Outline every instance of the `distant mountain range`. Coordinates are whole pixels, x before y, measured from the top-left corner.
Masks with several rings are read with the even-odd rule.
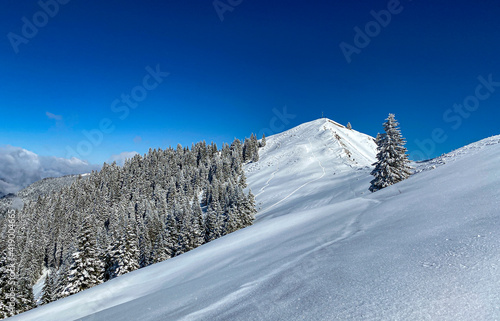
[[[0,214],[3,214],[12,204],[15,199],[19,199],[24,202],[30,201],[34,201],[40,196],[46,195],[51,193],[55,193],[64,187],[71,185],[80,175],[68,175],[64,176],[55,178],[47,178],[37,181],[25,188],[16,193],[11,193],[0,197]],[[84,177],[88,174],[83,174],[82,177]]]

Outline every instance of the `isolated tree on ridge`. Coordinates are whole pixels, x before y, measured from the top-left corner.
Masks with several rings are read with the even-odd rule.
[[[402,136],[396,120],[394,114],[390,114],[383,125],[384,127],[385,133],[378,135],[376,140],[378,153],[377,154],[377,162],[374,163],[375,167],[371,173],[375,177],[371,182],[370,191],[374,192],[408,178],[411,174],[411,168],[409,165],[409,161],[406,148],[404,146],[406,142]]]

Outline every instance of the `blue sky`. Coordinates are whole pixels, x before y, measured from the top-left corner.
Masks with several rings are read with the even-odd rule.
[[[256,133],[273,133],[324,116],[344,124],[350,121],[354,129],[375,136],[388,113],[396,113],[413,159],[434,157],[477,140],[500,133],[498,124],[500,101],[500,6],[493,0],[441,2],[411,0],[393,1],[277,1],[219,0],[215,9],[213,1],[102,1],[54,0],[28,1],[4,0],[0,6],[0,26],[3,37],[0,42],[1,92],[0,144],[22,147],[41,155],[63,157],[76,156],[94,163],[101,163],[117,153],[134,151],[145,153],[150,148],[186,145],[202,140],[219,144]],[[355,51],[346,58],[341,48],[342,43]],[[356,29],[372,35],[358,36]],[[465,102],[468,107],[453,106]],[[131,96],[127,104],[122,98]]]

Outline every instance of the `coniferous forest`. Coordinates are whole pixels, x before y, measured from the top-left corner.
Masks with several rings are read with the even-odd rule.
[[[172,258],[225,235],[252,224],[256,212],[254,198],[251,192],[245,193],[246,182],[242,167],[244,163],[258,160],[258,148],[266,142],[257,142],[256,135],[242,143],[236,138],[231,145],[226,144],[220,149],[213,143],[198,142],[189,149],[180,145],[175,148],[149,150],[144,156],[137,155],[125,162],[124,166],[105,163],[100,171],[77,179],[70,185],[54,193],[41,196],[35,201],[25,203],[23,209],[15,211],[15,219],[9,221],[6,215],[0,218],[1,241],[0,252],[0,318],[10,316],[12,311],[7,308],[9,298],[8,291],[15,291],[15,314],[36,307],[33,296],[32,287],[45,270],[49,270],[43,291],[42,302],[47,303],[78,292],[137,269]],[[8,284],[10,279],[15,272],[16,284]],[[13,242],[6,237],[14,230]]]

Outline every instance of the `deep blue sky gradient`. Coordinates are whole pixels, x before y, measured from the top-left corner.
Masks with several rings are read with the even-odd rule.
[[[443,118],[447,110],[475,93],[479,75],[500,82],[500,2],[491,0],[446,2],[442,1],[401,0],[401,13],[392,15],[390,22],[348,63],[339,46],[343,42],[353,44],[356,26],[361,28],[374,19],[370,12],[386,9],[390,1],[278,1],[244,0],[220,19],[211,1],[164,0],[160,1],[89,1],[73,0],[59,8],[59,12],[15,53],[7,35],[11,32],[22,36],[23,16],[30,21],[41,8],[36,1],[3,0],[0,6],[0,40],[1,91],[0,145],[20,146],[39,154],[63,157],[76,156],[99,164],[112,155],[127,151],[146,152],[150,148],[184,145],[203,140],[220,144],[273,128],[284,129],[324,116],[344,124],[350,121],[354,129],[375,136],[389,112],[396,114],[413,158],[436,156],[477,140],[499,133],[500,86],[494,87],[488,98],[480,101],[476,111],[464,113],[448,112],[448,122]],[[123,120],[110,108],[113,101],[142,83],[147,65],[171,73]],[[111,120],[115,130],[103,135],[103,140],[83,155],[69,155],[68,147],[75,150],[82,141],[88,140],[81,131],[97,130],[102,119]],[[274,110],[283,111],[283,107],[296,118],[276,121]],[[438,138],[429,146],[432,131],[440,128]],[[59,120],[47,116],[47,112],[58,116]],[[427,141],[423,149],[416,141]]]

